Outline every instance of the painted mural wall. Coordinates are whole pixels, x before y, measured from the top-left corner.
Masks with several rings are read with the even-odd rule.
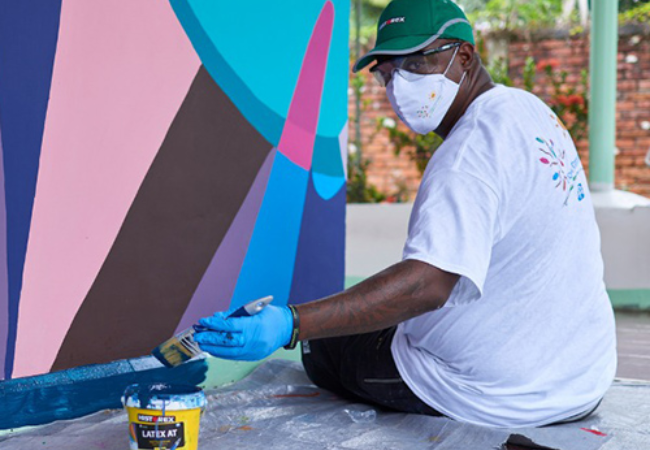
[[[0,378],[9,379],[148,354],[155,346],[199,318],[271,294],[277,303],[304,302],[343,289],[349,0],[223,2],[215,0],[98,1],[76,0],[31,0],[0,3],[0,195]]]

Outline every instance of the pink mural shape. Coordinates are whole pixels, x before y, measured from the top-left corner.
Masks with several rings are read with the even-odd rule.
[[[320,108],[314,108],[313,105],[319,105],[326,73],[327,59],[321,55],[328,55],[334,20],[334,5],[328,0],[321,11],[308,45],[287,117],[279,144],[277,149],[291,161],[305,170],[310,170]]]
[[[142,182],[200,66],[199,60],[168,2],[150,1],[115,0],[110,2],[64,1],[48,111],[46,120],[32,225],[26,258],[23,287],[20,305],[15,360],[13,377],[21,377],[48,372],[76,314],[106,258]]]

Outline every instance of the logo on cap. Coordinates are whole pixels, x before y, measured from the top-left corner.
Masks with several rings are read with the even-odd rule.
[[[381,30],[386,26],[390,24],[397,23],[401,23],[405,22],[405,17],[396,17],[387,20],[383,23],[380,25],[379,30]]]

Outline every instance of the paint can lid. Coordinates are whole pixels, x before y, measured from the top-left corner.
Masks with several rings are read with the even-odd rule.
[[[122,398],[122,402],[125,407],[142,409],[159,410],[186,410],[200,408],[204,408],[206,404],[206,398],[202,389],[196,386],[182,384],[153,383],[149,384],[133,384],[127,387]]]

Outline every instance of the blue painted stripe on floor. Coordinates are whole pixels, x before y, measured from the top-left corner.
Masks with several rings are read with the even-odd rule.
[[[115,361],[107,364],[89,365],[49,374],[11,380],[0,383],[0,430],[44,424],[57,420],[73,419],[105,409],[121,408],[121,397],[126,387],[134,383],[154,383],[158,382],[192,384],[197,385],[205,381],[208,367],[205,359],[192,361],[172,369],[165,368],[151,356],[139,359]]]

